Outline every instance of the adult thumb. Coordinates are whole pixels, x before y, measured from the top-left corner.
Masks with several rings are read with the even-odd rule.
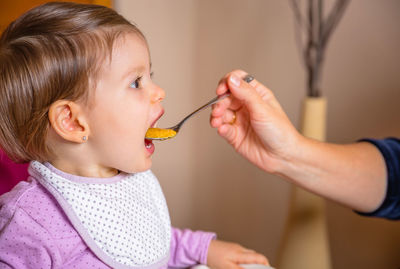
[[[260,94],[256,90],[253,86],[241,79],[237,75],[233,74],[228,78],[228,84],[230,91],[233,96],[244,104],[249,111],[251,116],[259,113],[263,111],[263,105],[265,104]]]

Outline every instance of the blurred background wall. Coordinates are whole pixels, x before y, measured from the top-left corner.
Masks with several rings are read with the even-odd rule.
[[[214,96],[218,80],[228,71],[238,68],[246,70],[273,90],[292,121],[298,127],[300,103],[305,94],[305,76],[295,39],[293,14],[288,1],[256,0],[245,1],[241,0],[154,0],[150,1],[128,0],[114,0],[114,7],[130,20],[137,24],[147,37],[151,51],[155,81],[165,89],[167,94],[164,104],[166,113],[158,126],[167,127],[174,124],[186,114],[204,103]],[[237,155],[209,126],[209,112],[204,112],[188,122],[175,139],[156,144],[153,170],[159,177],[169,205],[173,226],[195,229],[211,230],[217,232],[220,239],[235,241],[265,254],[274,265],[287,214],[290,185],[276,176],[265,174]],[[329,142],[348,143],[364,137],[400,136],[400,20],[400,0],[353,0],[350,4],[329,43],[322,78],[322,92],[328,99],[328,124],[327,137]],[[327,202],[328,218],[333,268],[400,268],[400,223],[362,217],[339,205]]]

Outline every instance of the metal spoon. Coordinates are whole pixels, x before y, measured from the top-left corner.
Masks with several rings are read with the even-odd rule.
[[[229,92],[219,96],[218,96],[214,98],[188,115],[176,125],[169,128],[162,129],[160,128],[151,128],[146,132],[145,139],[152,140],[160,140],[158,141],[169,139],[175,137],[184,123],[190,118],[199,112],[212,105],[224,99],[229,96],[231,96]],[[250,83],[253,79],[254,81],[254,77],[250,75],[247,75],[242,79],[248,83]]]

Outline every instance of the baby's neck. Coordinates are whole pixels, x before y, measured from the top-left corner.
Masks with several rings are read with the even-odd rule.
[[[79,164],[80,165],[73,164],[59,160],[53,160],[48,162],[57,169],[66,173],[83,177],[84,177],[107,178],[112,177],[118,174],[119,172],[117,169],[105,167],[102,167],[98,165],[89,165],[85,163]]]

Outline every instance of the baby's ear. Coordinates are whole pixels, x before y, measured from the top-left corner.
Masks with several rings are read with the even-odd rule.
[[[74,102],[66,100],[58,100],[51,105],[48,113],[50,124],[56,133],[63,138],[68,141],[79,143],[85,142],[89,135],[89,129],[86,118],[82,112],[81,106]]]

